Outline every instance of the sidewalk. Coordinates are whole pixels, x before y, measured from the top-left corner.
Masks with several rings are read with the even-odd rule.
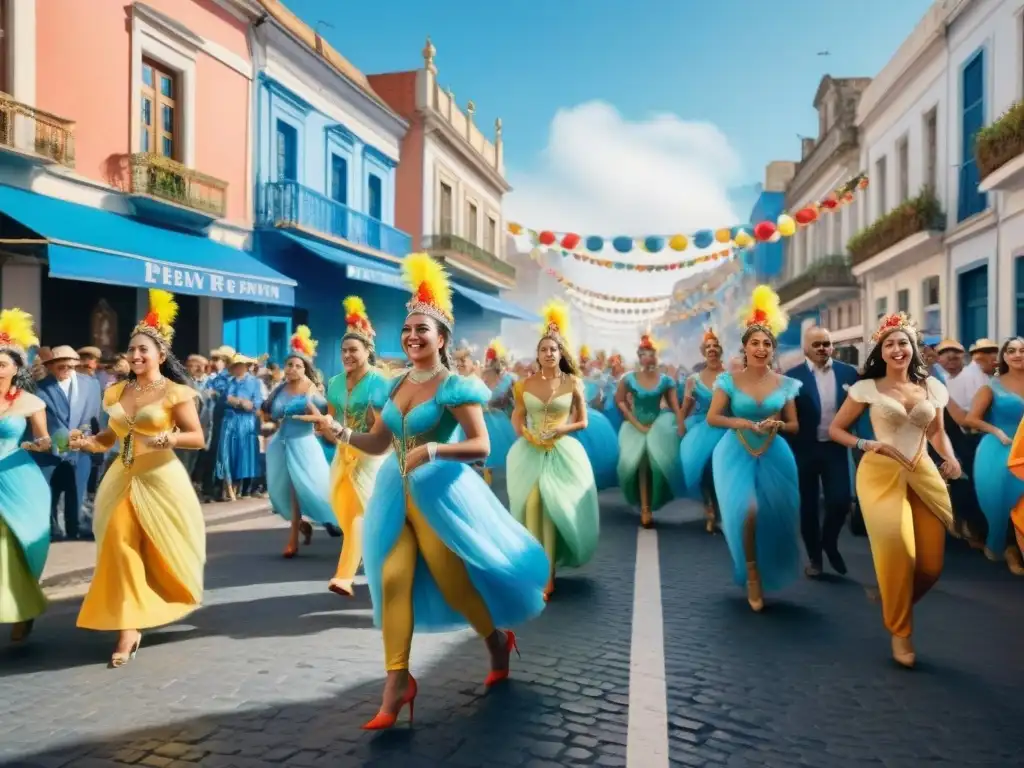
[[[51,592],[55,590],[86,583],[90,580],[96,562],[96,543],[91,541],[64,541],[52,543],[41,581],[44,590]],[[268,516],[270,512],[269,498],[256,499],[244,499],[233,502],[216,502],[202,505],[208,531],[244,521]]]

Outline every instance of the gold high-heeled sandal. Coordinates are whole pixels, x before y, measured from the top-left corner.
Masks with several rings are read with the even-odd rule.
[[[115,652],[111,657],[108,667],[112,669],[117,669],[123,667],[129,662],[135,659],[139,650],[142,638],[142,634],[140,631],[137,638],[130,651],[126,653]]]
[[[892,636],[892,654],[894,661],[908,669],[912,669],[916,661],[916,656],[911,639]]]

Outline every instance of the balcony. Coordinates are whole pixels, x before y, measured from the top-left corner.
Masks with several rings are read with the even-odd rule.
[[[879,276],[893,274],[922,259],[939,252],[942,242],[942,234],[946,227],[946,216],[931,190],[925,189],[914,198],[908,200],[884,215],[853,237],[846,246],[852,258],[852,273],[858,278],[869,272],[880,270]]]
[[[842,255],[832,255],[823,258],[810,265],[807,270],[779,286],[778,294],[784,309],[790,313],[798,313],[821,306],[831,300],[844,297],[857,292],[859,288],[859,282],[852,273],[849,259]]]
[[[72,169],[75,165],[74,129],[75,123],[16,101],[6,94],[0,92],[0,150],[32,162],[55,163]]]
[[[150,153],[138,153],[128,156],[129,195],[136,216],[190,229],[203,229],[214,221],[225,217],[227,201],[227,182],[203,174],[162,155]]]
[[[257,203],[257,224],[263,226],[297,229],[311,234],[341,240],[343,245],[374,255],[384,255],[401,258],[411,252],[411,237],[406,233],[323,195],[294,181],[265,182],[260,188]]]
[[[426,236],[423,241],[423,250],[464,272],[500,287],[510,288],[515,286],[516,271],[514,267],[486,250],[461,237],[449,234]]]
[[[979,132],[975,145],[975,156],[981,181],[978,186],[979,192],[1006,191],[1024,188],[1024,102],[1019,102],[1013,106],[999,119]]]

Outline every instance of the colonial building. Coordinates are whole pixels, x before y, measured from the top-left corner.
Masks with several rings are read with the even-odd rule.
[[[785,241],[784,273],[778,291],[784,307],[792,316],[791,328],[798,329],[817,322],[830,329],[842,357],[851,360],[858,360],[864,339],[860,289],[851,270],[845,244],[855,230],[856,202],[831,214],[823,211],[817,223],[801,228]],[[860,155],[855,117],[861,95],[871,82],[869,78],[834,78],[827,75],[821,80],[813,101],[818,117],[817,136],[802,138],[801,158],[785,191],[784,210],[795,211],[819,201],[844,181],[855,175],[860,167]]]

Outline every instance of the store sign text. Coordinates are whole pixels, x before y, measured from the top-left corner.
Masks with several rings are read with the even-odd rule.
[[[166,265],[147,261],[145,267],[145,283],[173,291],[182,289],[222,296],[246,298],[251,299],[256,298],[280,300],[280,286],[274,284],[253,279],[232,277],[200,270]]]

